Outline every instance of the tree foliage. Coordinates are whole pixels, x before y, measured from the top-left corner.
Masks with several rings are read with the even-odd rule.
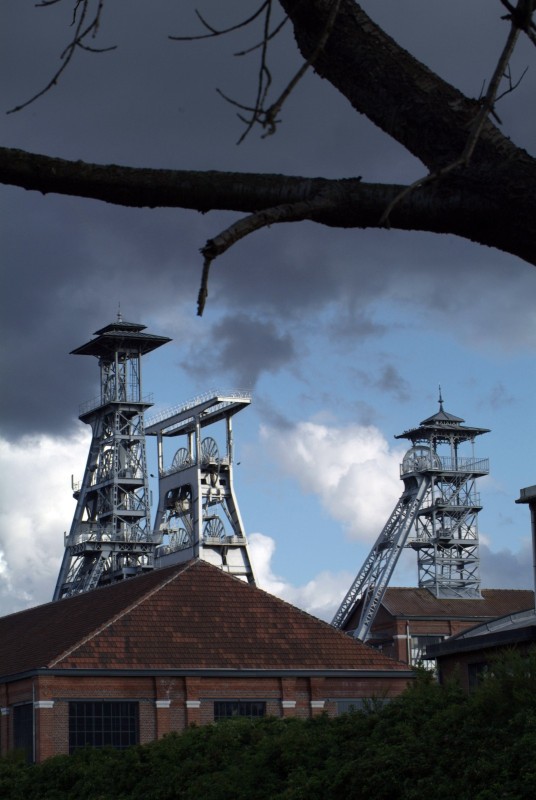
[[[421,800],[424,796],[442,800],[520,800],[532,798],[536,779],[536,653],[524,658],[515,653],[497,663],[476,691],[467,697],[456,684],[441,687],[425,672],[403,696],[387,705],[334,718],[233,720],[170,735],[160,741],[122,751],[86,749],[70,757],[55,757],[36,767],[11,758],[0,761],[0,794],[13,800],[100,800],[104,798],[154,800],[337,800],[341,797],[368,800]]]
[[[334,227],[375,228],[384,227],[452,234],[505,251],[536,265],[536,159],[510,141],[497,124],[497,100],[515,87],[507,76],[509,60],[520,35],[536,43],[535,0],[498,0],[491,13],[499,13],[505,21],[505,43],[483,97],[470,99],[410,55],[368,17],[355,0],[278,0],[293,27],[295,39],[304,60],[302,68],[275,100],[268,102],[269,74],[266,53],[270,40],[282,23],[270,28],[270,14],[277,0],[265,0],[257,11],[266,17],[257,100],[253,108],[245,109],[247,131],[258,123],[273,133],[282,107],[304,71],[311,68],[346,98],[353,108],[364,115],[423,163],[423,177],[411,186],[370,183],[353,174],[342,180],[322,178],[312,179],[288,175],[145,169],[125,166],[106,166],[66,160],[0,147],[0,182],[33,190],[85,197],[122,205],[144,207],[177,207],[202,211],[225,209],[248,214],[207,242],[203,249],[205,267],[199,302],[201,314],[207,292],[208,272],[212,260],[251,232],[276,223],[307,220]],[[44,90],[51,88],[77,49],[98,49],[94,42],[107,1],[98,0],[92,13],[90,0],[65,0],[73,6],[73,38],[64,51],[63,65]],[[250,20],[250,7],[245,10],[244,24]],[[52,5],[64,0],[48,0],[42,5]],[[210,35],[217,34],[205,23]]]

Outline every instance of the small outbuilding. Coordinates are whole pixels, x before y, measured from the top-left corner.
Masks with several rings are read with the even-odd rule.
[[[172,731],[181,731],[191,724],[208,724],[230,716],[309,716],[325,712],[331,716],[359,706],[370,698],[389,699],[402,693],[414,675],[408,667],[281,600],[199,559],[181,565],[157,570],[109,586],[0,618],[0,746],[2,755],[16,748],[25,750],[29,760],[39,761],[56,754],[71,753],[81,747],[110,745],[117,748],[153,741]]]
[[[481,598],[437,598],[428,588],[406,587],[388,587],[378,610],[367,642],[393,658],[413,665],[421,661],[430,652],[430,646],[435,645],[477,625],[491,623],[494,619],[526,611],[534,607],[534,594],[531,590],[511,589],[481,589]],[[360,604],[356,610],[356,617],[360,612]]]
[[[503,654],[515,651],[523,655],[536,647],[536,610],[532,608],[522,612],[511,614],[471,628],[438,644],[428,647],[427,656],[436,660],[440,682],[453,678],[457,679],[466,691],[470,691],[477,687],[483,675],[489,670],[493,670],[493,661]]]

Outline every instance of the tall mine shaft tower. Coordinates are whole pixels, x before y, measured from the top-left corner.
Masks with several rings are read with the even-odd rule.
[[[403,547],[409,547],[417,551],[419,588],[428,588],[437,598],[480,598],[479,547],[477,516],[481,508],[479,495],[475,490],[476,479],[490,472],[488,459],[477,458],[474,453],[474,439],[489,430],[463,425],[464,420],[445,411],[440,392],[438,412],[395,438],[409,440],[411,444],[402,461],[400,475],[404,488],[395,508],[333,619],[332,625],[352,633],[357,638],[366,640]],[[464,454],[464,448],[469,449],[469,454]]]
[[[77,504],[70,532],[65,538],[65,551],[54,595],[56,600],[118,581],[144,570],[153,569],[155,547],[151,531],[144,423],[144,413],[152,404],[149,397],[142,397],[141,358],[171,340],[166,337],[145,333],[145,326],[124,321],[119,313],[116,321],[97,331],[94,338],[71,352],[76,355],[88,355],[97,357],[100,369],[100,395],[85,405],[79,419],[92,427],[92,440],[81,486],[73,486]]]

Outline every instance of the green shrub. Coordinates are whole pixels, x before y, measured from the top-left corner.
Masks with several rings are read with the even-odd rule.
[[[329,718],[325,715],[309,719],[236,719],[172,734],[157,742],[120,751],[83,749],[70,757],[57,757],[33,767],[16,755],[0,760],[0,796],[13,800],[185,800],[347,800],[420,800],[427,796],[439,800],[522,800],[533,797],[536,784],[536,650],[524,657],[512,652],[495,663],[474,694],[467,695],[454,683],[440,687],[428,673],[420,674],[414,684],[400,697],[388,704]]]

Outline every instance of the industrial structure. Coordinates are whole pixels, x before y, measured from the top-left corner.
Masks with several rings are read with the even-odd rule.
[[[488,459],[476,458],[473,447],[475,438],[490,431],[484,428],[464,426],[464,420],[445,411],[440,389],[438,412],[395,438],[409,440],[411,444],[402,461],[400,474],[404,489],[391,515],[331,623],[363,640],[370,638],[371,628],[403,547],[410,547],[418,553],[418,588],[429,590],[437,599],[480,599],[479,546],[477,515],[481,508],[479,495],[475,491],[475,480],[489,472]],[[470,445],[470,454],[462,455],[464,445]]]
[[[65,537],[65,551],[53,599],[57,600],[94,589],[152,569],[179,564],[194,558],[200,558],[250,583],[255,583],[243,524],[233,488],[233,416],[251,403],[251,395],[246,392],[213,392],[158,415],[145,426],[144,412],[152,406],[151,398],[142,396],[141,357],[168,342],[169,338],[145,333],[145,326],[124,321],[119,313],[117,321],[95,332],[95,338],[71,352],[77,355],[92,355],[98,358],[100,370],[100,395],[83,407],[80,419],[92,427],[92,439],[83,479],[73,490],[77,504],[70,532]],[[154,529],[151,525],[146,446],[146,434],[157,438],[159,496]],[[166,449],[170,441],[176,447],[169,458]]]
[[[100,395],[84,406],[79,419],[92,427],[92,438],[83,479],[80,486],[72,484],[77,505],[69,534],[65,538],[65,550],[54,594],[56,600],[119,581],[136,573],[153,568],[154,544],[151,530],[144,422],[144,412],[152,405],[151,398],[142,396],[141,357],[168,342],[169,338],[146,333],[144,325],[127,322],[118,314],[116,321],[95,332],[95,338],[71,352],[76,355],[91,355],[98,359],[100,370]]]
[[[232,417],[251,403],[251,394],[244,392],[221,393],[214,391],[167,412],[148,422],[145,433],[157,437],[159,496],[154,529],[155,553],[155,567],[162,567],[185,562],[193,558],[200,558],[250,583],[255,582],[243,525],[233,487],[233,448]],[[172,457],[165,452],[170,443],[174,445]]]

